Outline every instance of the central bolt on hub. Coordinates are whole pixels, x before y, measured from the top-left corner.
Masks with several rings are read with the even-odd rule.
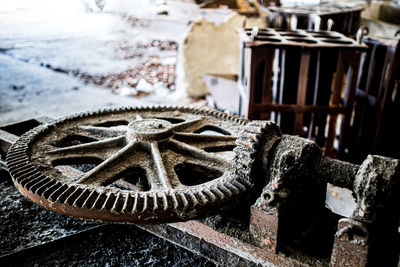
[[[127,137],[132,140],[155,141],[161,140],[170,137],[173,133],[172,129],[172,125],[169,121],[158,119],[142,119],[144,120],[139,120],[131,122],[128,126]]]

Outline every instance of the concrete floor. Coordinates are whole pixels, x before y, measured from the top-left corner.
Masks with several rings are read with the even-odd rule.
[[[175,64],[177,53],[159,52],[157,48],[145,49],[144,55],[138,58],[121,54],[120,44],[138,44],[147,44],[155,40],[181,43],[188,28],[188,21],[197,16],[199,11],[196,5],[190,3],[169,1],[169,16],[157,15],[158,7],[143,1],[109,1],[102,12],[89,12],[88,1],[75,0],[71,1],[60,1],[40,0],[32,2],[27,0],[13,1],[0,1],[0,125],[6,124],[44,115],[56,118],[78,112],[115,106],[165,104],[175,105],[191,102],[180,87],[171,92],[162,86],[156,86],[144,97],[133,97],[130,90],[122,90],[123,86],[119,86],[118,90],[111,90],[107,86],[84,82],[81,78],[70,73],[77,72],[93,76],[116,74],[122,73],[130,68],[140,67],[143,63],[154,59]]]

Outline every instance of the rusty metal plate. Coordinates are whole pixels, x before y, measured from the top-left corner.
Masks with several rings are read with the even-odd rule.
[[[232,151],[236,146],[237,135],[248,121],[221,112],[188,108],[158,107],[154,108],[129,108],[111,109],[80,114],[58,120],[35,128],[23,135],[10,149],[7,156],[7,164],[14,182],[20,192],[38,204],[56,212],[75,217],[117,222],[153,222],[185,220],[215,212],[240,200],[244,192],[252,185],[251,178],[235,174],[235,162],[239,154]]]

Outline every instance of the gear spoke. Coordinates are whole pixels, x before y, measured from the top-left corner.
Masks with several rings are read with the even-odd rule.
[[[120,126],[109,127],[91,126],[79,126],[78,128],[83,131],[88,133],[97,138],[109,138],[121,136],[125,135],[125,134],[127,130],[127,126],[126,125],[122,125]]]
[[[223,151],[232,150],[236,146],[235,142],[237,138],[236,136],[213,135],[207,134],[185,133],[175,133],[174,139],[184,142],[192,146],[209,151]]]
[[[133,165],[133,163],[126,159],[129,155],[139,143],[135,142],[129,143],[109,158],[87,173],[78,180],[77,183],[82,184],[89,184],[95,186],[101,186],[121,172],[121,167],[127,168]]]
[[[179,123],[173,125],[172,130],[176,132],[178,132],[183,131],[198,125],[205,120],[201,116],[200,118],[189,120]]]
[[[53,150],[48,151],[47,154],[51,157],[55,157],[55,159],[66,158],[96,157],[105,158],[109,157],[109,154],[115,152],[120,148],[126,145],[126,139],[123,135],[119,137],[115,137],[108,139],[93,142],[82,144],[75,145],[61,148],[57,148]]]
[[[171,183],[169,179],[169,176],[163,162],[162,156],[158,146],[157,142],[153,142],[152,144],[151,142],[151,152],[154,164],[155,164],[158,178],[156,182],[154,179],[150,179],[150,183],[152,188],[166,188],[164,189],[172,188]]]
[[[175,140],[172,139],[168,141],[170,145],[172,149],[172,150],[184,156],[189,159],[196,159],[207,162],[207,161],[213,164],[213,165],[217,165],[222,167],[224,168],[228,166],[228,162],[227,161],[223,159],[210,154],[200,149],[182,142]]]

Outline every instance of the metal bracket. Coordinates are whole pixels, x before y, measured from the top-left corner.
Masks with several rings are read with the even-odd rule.
[[[395,266],[398,260],[399,242],[398,226],[400,215],[398,207],[400,191],[400,160],[370,155],[361,165],[357,165],[324,157],[317,145],[311,141],[296,136],[283,136],[274,153],[269,170],[266,176],[267,184],[257,201],[251,208],[250,231],[257,246],[270,249],[275,252],[292,253],[293,248],[297,250],[313,250],[318,252],[318,247],[333,246],[330,266],[373,266],[385,262],[384,266]],[[335,219],[329,218],[324,211],[324,206],[326,194],[326,183],[347,188],[354,192],[357,200],[357,206],[351,218]]]

